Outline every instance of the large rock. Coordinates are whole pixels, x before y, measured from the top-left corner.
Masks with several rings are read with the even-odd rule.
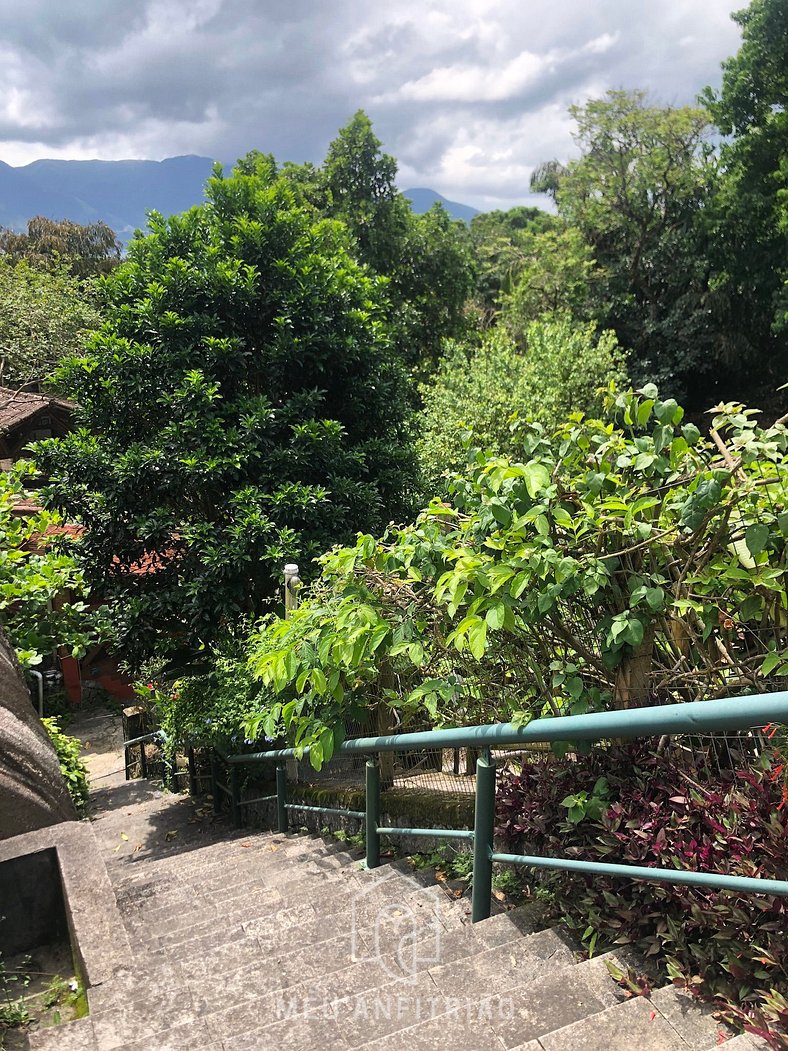
[[[76,818],[76,813],[60,770],[57,756],[34,710],[18,661],[4,634],[0,630],[0,840]]]

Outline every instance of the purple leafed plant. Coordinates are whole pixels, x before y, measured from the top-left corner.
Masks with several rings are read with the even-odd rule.
[[[521,772],[502,775],[498,791],[496,831],[508,850],[531,854],[786,880],[788,876],[788,814],[777,764],[729,750],[730,768],[724,768],[700,745],[691,752],[671,744],[661,755],[644,743],[601,749],[565,762],[542,758],[525,762]],[[564,920],[577,931],[590,952],[621,945],[632,946],[653,963],[662,975],[722,1004],[728,1018],[768,1039],[774,1048],[788,1047],[784,1034],[788,1028],[788,898],[577,874],[554,871],[539,876]]]

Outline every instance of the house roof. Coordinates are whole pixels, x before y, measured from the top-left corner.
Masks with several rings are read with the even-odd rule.
[[[12,430],[39,413],[47,409],[64,411],[69,413],[78,407],[76,403],[46,394],[40,394],[21,391],[15,391],[8,388],[0,387],[0,432],[6,432]]]

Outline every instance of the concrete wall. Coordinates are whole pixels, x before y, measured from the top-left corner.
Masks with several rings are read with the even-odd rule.
[[[0,630],[0,840],[76,818],[76,814],[59,767],[58,759],[31,703],[29,692],[15,655],[4,635]]]

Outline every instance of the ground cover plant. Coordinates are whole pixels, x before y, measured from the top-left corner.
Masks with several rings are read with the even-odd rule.
[[[57,754],[61,773],[65,779],[68,790],[78,814],[83,815],[88,804],[89,789],[87,768],[80,756],[82,744],[79,739],[65,734],[61,728],[59,719],[51,716],[40,720]]]
[[[520,772],[502,774],[498,788],[496,830],[506,849],[529,854],[687,870],[703,870],[741,876],[784,879],[788,868],[788,812],[781,760],[765,737],[748,735],[728,742],[720,754],[709,740],[676,738],[658,750],[654,741],[593,750],[591,755],[562,762],[544,756],[524,761]],[[544,870],[533,882],[558,914],[575,929],[590,955],[623,944],[634,948],[666,978],[720,1004],[726,1018],[784,1048],[788,1015],[788,901],[783,898]],[[637,992],[639,975],[618,974]]]

